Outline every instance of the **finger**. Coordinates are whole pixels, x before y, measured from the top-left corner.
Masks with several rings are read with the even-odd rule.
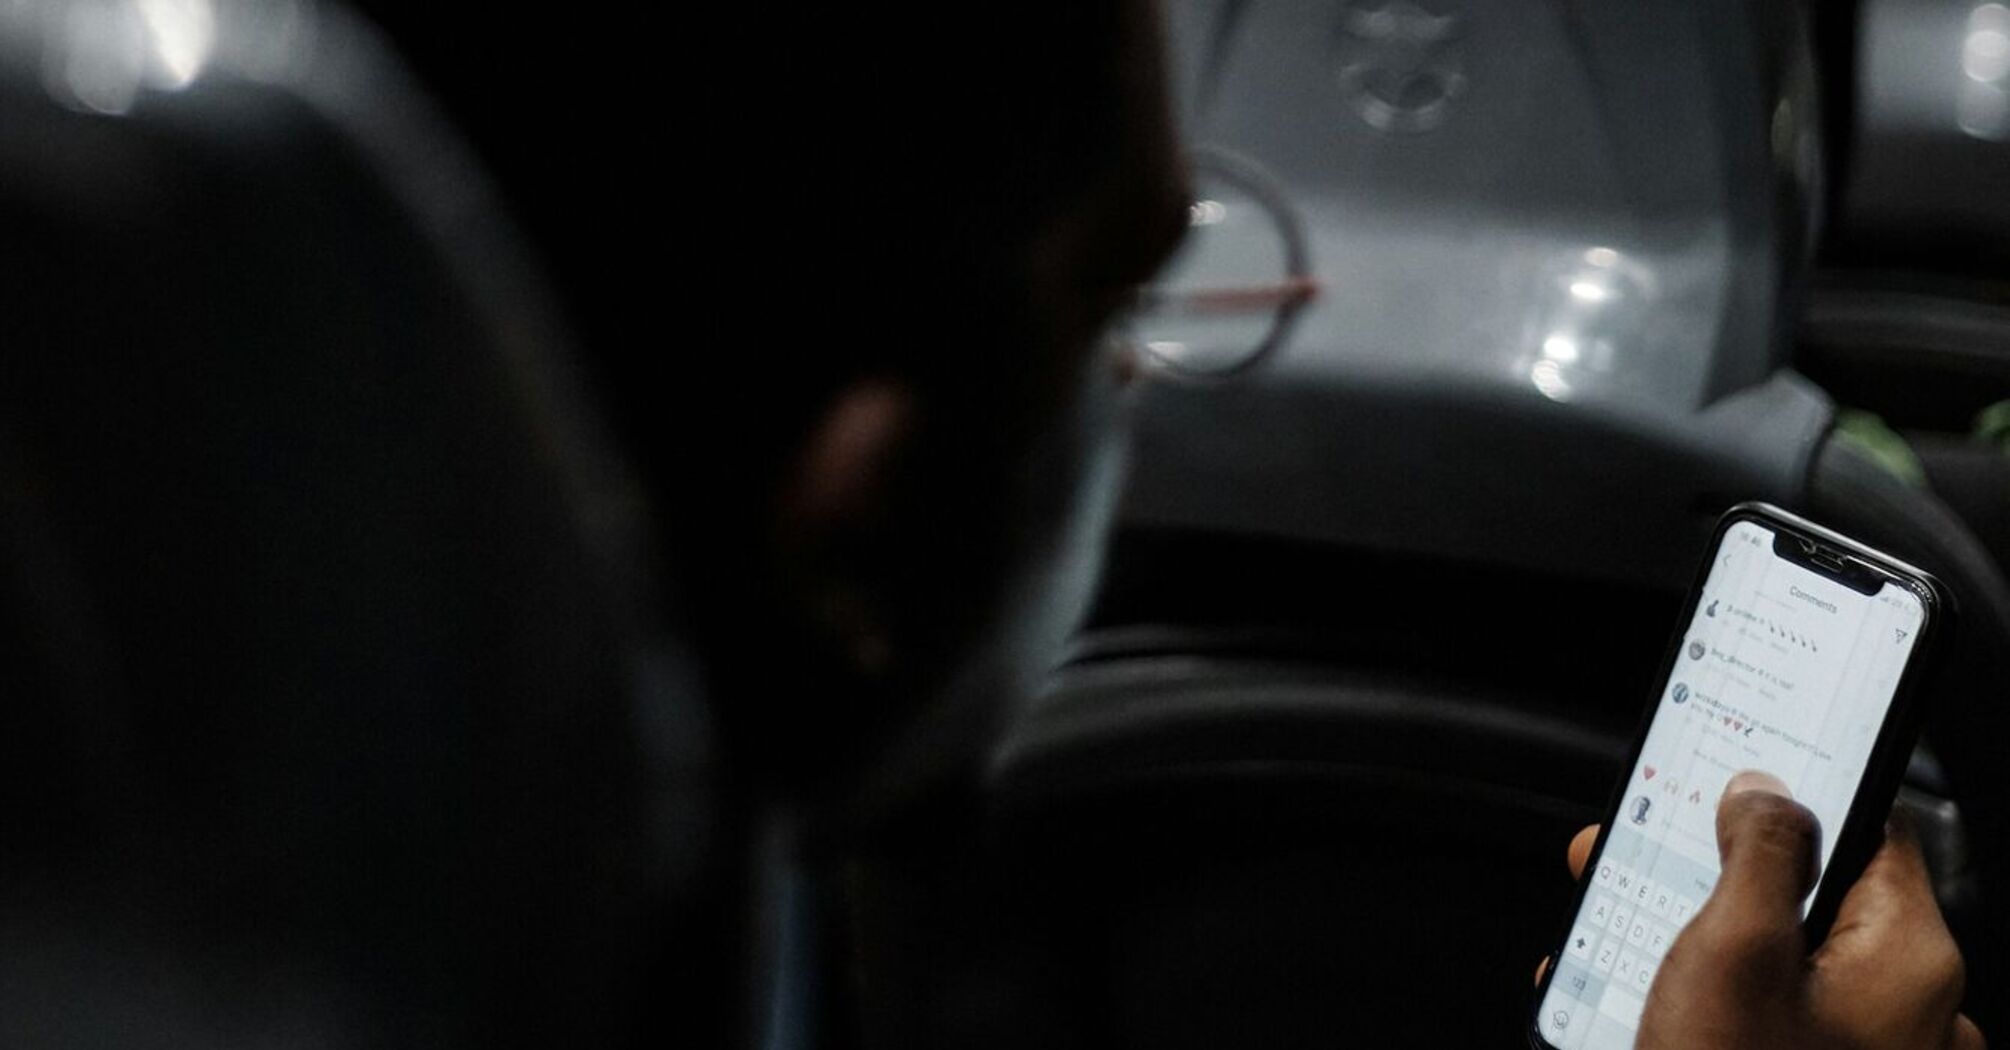
[[[1726,976],[1747,975],[1773,982],[1788,977],[1789,961],[1800,959],[1805,948],[1800,929],[1800,903],[1812,884],[1818,848],[1819,826],[1811,812],[1790,798],[1783,783],[1768,774],[1747,771],[1732,778],[1718,807],[1717,826],[1722,869],[1716,886],[1681,939],[1691,941],[1695,950],[1721,959]]]
[[[1814,882],[1820,836],[1819,824],[1808,809],[1793,800],[1785,784],[1770,774],[1746,770],[1731,779],[1718,806],[1717,825],[1722,870],[1712,898],[1756,918],[1773,919],[1789,914],[1798,923],[1800,903]]]
[[[1573,879],[1581,879],[1590,854],[1600,830],[1600,825],[1593,824],[1581,829],[1570,842],[1567,851],[1567,863]]]
[[[1923,929],[1945,934],[1929,872],[1912,826],[1902,813],[1895,812],[1886,827],[1885,841],[1841,903],[1829,942],[1838,949],[1850,946],[1853,938],[1890,927],[1904,934]]]
[[[1886,828],[1886,840],[1844,899],[1828,940],[1814,953],[1811,999],[1818,1011],[1861,1032],[1884,1032],[1905,1045],[1927,1045],[1950,1027],[1963,996],[1965,976],[1961,953],[1941,917],[1923,857],[1908,824],[1896,818]]]
[[[1986,1040],[1977,1025],[1965,1015],[1957,1015],[1947,1043],[1948,1050],[1986,1050],[1987,1045]]]
[[[1549,963],[1549,958],[1546,956],[1539,960],[1535,971],[1534,980],[1535,984],[1540,985]]]

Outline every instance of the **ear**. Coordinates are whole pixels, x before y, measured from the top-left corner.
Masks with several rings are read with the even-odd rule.
[[[892,656],[883,582],[872,578],[873,564],[864,554],[891,517],[897,464],[913,436],[916,416],[912,388],[893,379],[874,378],[852,383],[833,397],[807,435],[781,491],[775,540],[784,574],[783,587],[799,603],[805,618],[837,651],[847,653],[862,672],[883,671]]]

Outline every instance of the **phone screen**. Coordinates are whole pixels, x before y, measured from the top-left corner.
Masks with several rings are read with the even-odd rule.
[[[1821,822],[1824,873],[1927,613],[1921,597],[1894,580],[1868,595],[1781,556],[1774,550],[1775,530],[1742,518],[1724,530],[1637,760],[1537,1015],[1538,1031],[1558,1050],[1623,1050],[1633,1045],[1648,990],[1671,942],[1712,890],[1719,872],[1714,813],[1729,778],[1743,769],[1760,769],[1780,777]]]

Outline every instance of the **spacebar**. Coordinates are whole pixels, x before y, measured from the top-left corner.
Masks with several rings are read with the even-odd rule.
[[[1643,999],[1613,985],[1608,985],[1600,999],[1599,1012],[1631,1030],[1637,1030],[1644,1007]]]

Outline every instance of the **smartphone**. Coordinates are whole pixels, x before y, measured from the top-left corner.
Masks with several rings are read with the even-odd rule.
[[[1648,990],[1671,943],[1711,892],[1720,870],[1714,815],[1727,781],[1740,770],[1760,769],[1780,777],[1821,822],[1821,876],[1803,908],[1811,939],[1823,937],[1841,899],[1881,842],[1884,824],[1917,733],[1918,710],[1911,697],[1947,604],[1941,588],[1927,573],[1767,504],[1736,506],[1721,519],[1660,677],[1661,685],[1604,819],[1565,927],[1538,990],[1528,1037],[1538,1050],[1624,1050],[1633,1046]]]

